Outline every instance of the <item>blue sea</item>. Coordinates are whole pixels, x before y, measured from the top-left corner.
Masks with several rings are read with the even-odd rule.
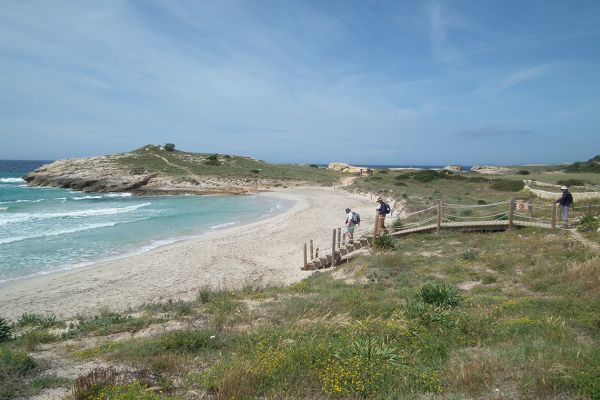
[[[20,176],[50,161],[0,161],[0,284],[27,277],[80,267],[147,251],[156,247],[229,227],[250,223],[281,213],[292,206],[292,202],[273,197],[249,195],[245,196],[165,196],[147,197],[133,196],[128,193],[84,193],[64,189],[28,187]]]

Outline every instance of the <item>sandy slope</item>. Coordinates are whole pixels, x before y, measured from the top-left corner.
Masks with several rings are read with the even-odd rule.
[[[326,246],[331,241],[331,228],[343,226],[345,207],[350,207],[361,213],[362,225],[358,233],[372,229],[375,205],[373,201],[337,190],[318,188],[295,188],[262,195],[285,197],[296,200],[295,206],[284,214],[256,223],[226,230],[183,242],[159,248],[143,254],[88,268],[65,272],[19,281],[0,288],[0,315],[14,319],[24,313],[53,313],[63,318],[79,314],[93,314],[104,308],[118,311],[147,302],[162,301],[169,299],[193,299],[199,288],[208,285],[215,287],[238,287],[248,283],[290,283],[308,276],[309,272],[301,271],[302,259],[301,244],[313,238],[316,246]]]

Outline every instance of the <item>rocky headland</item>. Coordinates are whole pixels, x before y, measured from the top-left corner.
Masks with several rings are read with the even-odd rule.
[[[167,151],[158,146],[149,145],[135,151],[113,155],[61,160],[42,166],[22,177],[31,186],[44,186],[66,188],[86,192],[129,192],[135,195],[200,194],[239,194],[265,191],[274,186],[295,185],[311,180],[311,170],[306,167],[308,172],[305,177],[292,166],[276,166],[248,157]]]

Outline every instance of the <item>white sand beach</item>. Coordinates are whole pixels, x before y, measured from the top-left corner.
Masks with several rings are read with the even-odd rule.
[[[315,246],[330,246],[332,228],[344,226],[344,208],[349,207],[361,213],[362,225],[357,231],[357,235],[372,229],[376,205],[374,200],[333,189],[308,187],[281,190],[262,194],[266,196],[278,196],[296,200],[295,205],[285,213],[260,222],[224,230],[159,248],[145,253],[89,267],[16,281],[0,288],[0,315],[14,319],[25,313],[54,314],[64,319],[76,315],[93,315],[104,309],[120,311],[146,303],[182,299],[193,299],[201,287],[213,287],[234,288],[249,284],[289,284],[309,276],[310,272],[302,270],[302,243],[313,238]]]

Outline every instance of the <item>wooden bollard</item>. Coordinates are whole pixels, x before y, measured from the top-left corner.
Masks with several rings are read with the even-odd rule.
[[[341,228],[337,228],[337,248],[340,248],[341,246]]]
[[[441,214],[442,210],[441,202],[438,202],[437,209],[437,214],[436,229],[436,233],[439,234],[441,230],[442,216]]]
[[[331,268],[335,266],[335,258],[336,240],[336,229],[333,229],[332,242],[331,264]]]
[[[303,246],[303,269],[306,269],[307,267],[307,246],[306,241]]]
[[[378,236],[380,228],[380,221],[379,214],[376,210],[374,229],[373,235],[374,237]]]
[[[528,202],[528,215],[531,220],[533,217],[533,203],[531,199],[529,199]]]
[[[509,203],[509,214],[508,229],[511,230],[513,229],[514,218],[515,200],[516,199],[512,198],[511,199]]]
[[[313,246],[313,241],[312,238],[309,242],[310,255],[310,259],[312,260],[316,257],[314,257]]]
[[[556,203],[552,203],[551,214],[551,228],[554,229],[556,228],[556,216],[557,210]]]

